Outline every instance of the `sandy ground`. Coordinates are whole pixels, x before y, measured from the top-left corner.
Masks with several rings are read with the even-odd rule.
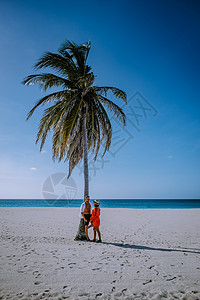
[[[75,208],[0,208],[0,224],[1,228],[0,245],[0,257],[1,261],[0,276],[0,299],[94,299],[181,299],[185,300],[200,299],[200,210],[144,210],[122,209],[101,209],[101,226],[102,244],[87,242],[74,241],[79,222],[79,209]],[[91,228],[89,232],[91,239],[94,235]]]

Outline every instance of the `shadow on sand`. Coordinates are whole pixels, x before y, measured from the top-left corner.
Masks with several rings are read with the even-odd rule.
[[[184,248],[175,249],[167,248],[162,248],[152,247],[141,245],[134,245],[121,243],[109,242],[101,242],[101,244],[110,245],[111,245],[119,247],[126,249],[143,250],[157,251],[170,252],[178,252],[187,253],[200,254],[200,249]]]

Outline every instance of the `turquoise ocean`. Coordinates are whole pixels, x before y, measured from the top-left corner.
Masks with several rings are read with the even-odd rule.
[[[141,209],[189,209],[200,208],[200,199],[98,199],[102,208],[120,208]],[[82,199],[0,199],[0,207],[79,207],[83,201]]]

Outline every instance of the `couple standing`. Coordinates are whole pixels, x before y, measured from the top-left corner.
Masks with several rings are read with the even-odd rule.
[[[94,204],[94,208],[92,211],[92,206],[90,202],[90,197],[88,196],[86,196],[83,203],[82,204],[80,209],[82,217],[83,217],[85,225],[85,230],[86,236],[88,241],[90,241],[88,234],[88,228],[93,227],[94,235],[94,239],[91,241],[95,242],[96,240],[96,233],[98,234],[99,240],[96,242],[101,242],[101,234],[99,229],[100,223],[100,217],[99,219],[100,214],[100,210],[99,206],[100,204],[98,200],[94,200],[93,202]],[[89,223],[91,222],[91,224],[89,227]]]

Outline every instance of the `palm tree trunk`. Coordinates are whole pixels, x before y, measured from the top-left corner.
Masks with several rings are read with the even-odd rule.
[[[83,142],[83,147],[84,165],[84,198],[89,195],[89,183],[88,160],[88,146],[87,135],[86,120],[86,115],[84,119],[84,123]],[[78,230],[76,235],[75,240],[86,240],[87,238],[85,232],[85,227],[83,218],[81,218],[80,221]]]
[[[87,134],[86,121],[86,117],[85,115],[84,122],[84,129],[83,146],[84,163],[84,197],[88,196],[89,194],[89,178],[88,173],[89,175],[88,170],[88,147]]]

